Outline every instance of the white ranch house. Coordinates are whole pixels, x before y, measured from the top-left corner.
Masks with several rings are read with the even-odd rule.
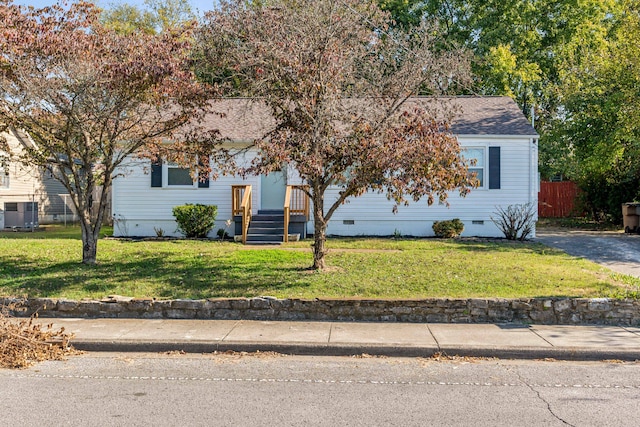
[[[507,97],[458,97],[450,100],[460,108],[450,130],[457,136],[467,158],[475,158],[478,163],[471,169],[477,173],[482,185],[463,198],[455,191],[450,194],[448,207],[437,202],[430,206],[423,200],[399,207],[396,215],[392,212],[394,203],[386,199],[385,194],[371,193],[352,199],[337,210],[329,222],[328,235],[347,236],[386,236],[398,234],[405,236],[433,236],[433,221],[459,218],[464,224],[463,236],[504,237],[491,219],[499,206],[505,208],[509,205],[530,203],[536,208],[538,191],[538,135],[512,99]],[[213,204],[218,206],[217,221],[209,237],[215,237],[218,229],[223,228],[231,235],[242,235],[242,213],[249,228],[245,233],[246,241],[282,241],[284,237],[283,225],[288,221],[289,234],[307,236],[313,233],[313,223],[295,186],[304,185],[295,169],[284,167],[282,172],[245,178],[221,175],[216,181],[193,180],[188,171],[167,163],[152,165],[150,161],[134,160],[120,168],[113,184],[112,210],[115,236],[155,236],[159,233],[169,236],[179,235],[172,213],[173,206],[189,203]],[[266,132],[272,122],[265,109],[242,99],[234,99],[216,104],[216,109],[226,114],[210,118],[212,128],[217,128],[233,144],[246,145]],[[327,207],[339,191],[337,186],[326,193]],[[243,160],[248,161],[257,153],[249,151]],[[226,221],[235,219],[235,225],[228,227]],[[283,214],[288,207],[290,211],[285,220]]]

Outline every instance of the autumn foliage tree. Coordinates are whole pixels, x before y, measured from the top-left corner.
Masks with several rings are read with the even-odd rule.
[[[82,262],[89,265],[96,262],[97,242],[115,169],[128,157],[143,150],[149,151],[164,138],[169,138],[188,121],[194,121],[202,113],[207,97],[188,69],[189,37],[178,31],[168,31],[159,36],[135,32],[127,35],[119,34],[102,26],[98,19],[100,9],[89,3],[60,4],[39,9],[14,5],[11,0],[0,0],[0,125],[22,136],[26,150],[22,162],[49,170],[67,189],[80,219],[83,246]]]
[[[448,132],[449,108],[433,98],[421,99],[412,98],[420,90],[434,96],[445,93],[451,86],[464,83],[468,77],[468,65],[464,52],[435,50],[435,31],[427,25],[415,28],[409,33],[391,29],[389,16],[371,2],[356,0],[315,0],[254,2],[238,1],[222,1],[218,8],[207,16],[203,27],[197,36],[201,68],[212,72],[211,79],[266,105],[275,120],[275,129],[254,143],[261,154],[251,167],[240,172],[256,174],[268,173],[280,169],[284,163],[293,166],[308,185],[308,195],[313,203],[314,237],[314,269],[325,268],[327,225],[335,211],[350,198],[372,191],[383,192],[398,204],[426,197],[430,205],[435,200],[445,201],[448,192],[457,188],[465,195],[471,183],[455,137]],[[341,189],[337,198],[328,200],[324,197],[328,188],[335,185]]]

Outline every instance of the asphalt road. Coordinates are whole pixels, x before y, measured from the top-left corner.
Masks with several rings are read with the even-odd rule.
[[[551,361],[534,362],[462,359],[444,362],[428,359],[308,357],[272,355],[197,355],[109,354],[77,356],[65,362],[46,362],[26,370],[0,370],[0,408],[3,425],[56,426],[212,426],[337,426],[487,426],[545,425],[552,426],[640,426],[640,412],[636,409],[640,396],[640,363],[575,363]]]
[[[640,234],[626,234],[621,232],[607,231],[591,231],[551,229],[538,229],[535,240],[546,245],[560,249],[571,255],[588,259],[620,273],[640,277]]]

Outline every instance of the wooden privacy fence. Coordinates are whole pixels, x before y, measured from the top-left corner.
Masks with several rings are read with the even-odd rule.
[[[562,182],[540,182],[540,191],[538,197],[538,213],[539,217],[555,217],[553,218],[569,217],[574,214],[574,210],[577,196],[579,191],[577,185],[573,182],[566,181]]]

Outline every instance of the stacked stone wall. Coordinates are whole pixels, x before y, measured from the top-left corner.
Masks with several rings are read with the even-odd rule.
[[[604,299],[549,298],[521,299],[431,299],[397,300],[333,299],[278,299],[270,297],[193,300],[167,300],[110,297],[100,300],[89,300],[0,298],[0,304],[13,316],[30,316],[36,313],[41,317],[94,318],[202,319],[358,321],[449,323],[501,323],[544,324],[584,324],[640,326],[640,300],[624,299]]]

